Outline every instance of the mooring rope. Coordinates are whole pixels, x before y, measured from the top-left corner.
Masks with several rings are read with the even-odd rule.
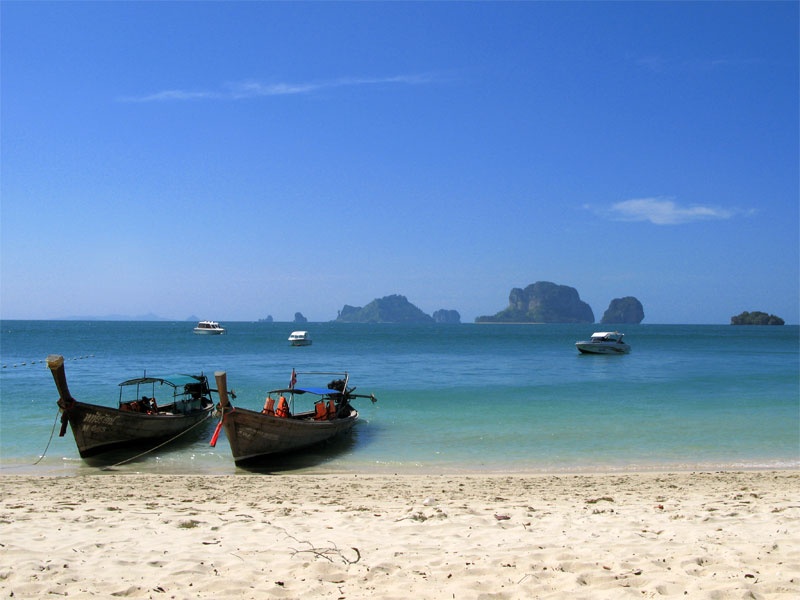
[[[42,454],[32,465],[33,466],[38,465],[45,457],[48,450],[54,434],[56,427],[57,422],[58,424],[60,410],[57,410],[56,415],[46,447]]]
[[[173,437],[152,448],[132,457],[109,466],[105,466],[100,470],[108,470],[132,461],[156,450],[174,441],[183,435],[191,431],[202,424],[207,420],[212,417],[212,412],[210,411],[205,417],[197,423]],[[58,420],[60,409],[56,413],[56,415],[47,444],[42,454],[35,462],[30,465],[20,465],[0,466],[0,470],[3,469],[24,468],[38,465],[45,457],[53,438]]]
[[[212,411],[209,411],[207,415],[200,421],[189,428],[179,433],[175,436],[154,447],[134,456],[114,464],[103,467],[100,470],[109,470],[137,459],[150,453],[172,442],[202,424],[212,416]]]
[[[47,444],[43,452],[39,458],[35,462],[30,465],[22,465],[0,466],[0,470],[1,469],[24,468],[37,465],[45,458],[47,452],[52,441],[53,437],[58,421],[60,410],[57,410],[56,415]]]

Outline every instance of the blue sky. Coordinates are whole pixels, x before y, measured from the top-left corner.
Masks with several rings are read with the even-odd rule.
[[[798,2],[402,3],[2,2],[0,318],[23,319],[153,314],[174,319],[255,320],[269,315],[288,322],[299,310],[311,321],[331,321],[345,304],[362,306],[379,297],[401,293],[429,315],[439,308],[459,310],[464,322],[506,308],[510,289],[545,280],[575,287],[599,320],[613,298],[634,295],[645,305],[645,323],[724,323],[743,310],[764,310],[797,324],[800,308],[798,101]]]

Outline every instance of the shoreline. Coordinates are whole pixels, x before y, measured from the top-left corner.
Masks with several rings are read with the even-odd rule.
[[[0,589],[5,597],[30,598],[51,595],[82,597],[115,595],[142,598],[481,598],[753,597],[790,598],[800,596],[800,470],[750,470],[746,471],[560,474],[448,473],[432,474],[310,473],[209,475],[106,472],[59,477],[0,473],[4,491],[0,505]]]
[[[381,464],[349,462],[341,465],[325,465],[313,460],[306,464],[294,462],[281,467],[272,468],[266,467],[238,468],[228,456],[221,462],[171,462],[167,454],[167,460],[159,456],[115,464],[95,463],[76,457],[62,459],[60,463],[14,464],[8,460],[0,461],[0,481],[7,476],[32,477],[75,477],[104,474],[222,477],[255,475],[339,476],[359,475],[368,476],[452,476],[456,477],[487,476],[537,477],[542,476],[597,476],[612,475],[687,474],[702,472],[800,472],[800,462],[795,460],[761,461],[729,463],[713,463],[678,464],[660,463],[613,464],[603,463],[569,466],[524,466],[511,468],[507,465],[496,464],[481,466],[460,466],[449,463]]]
[[[487,461],[483,463],[443,461],[405,462],[365,461],[352,458],[328,461],[315,454],[284,457],[261,467],[244,468],[236,466],[225,447],[221,453],[205,453],[192,450],[182,453],[173,451],[146,453],[135,457],[126,452],[81,460],[80,456],[31,456],[23,463],[21,457],[0,456],[0,479],[5,476],[78,476],[100,473],[218,476],[255,474],[304,475],[416,475],[489,476],[497,474],[519,476],[632,474],[718,472],[800,471],[800,460],[796,457],[764,457],[726,462],[713,461],[681,462],[621,462],[607,461],[578,464],[555,464],[551,462],[532,462],[508,464],[496,461]]]

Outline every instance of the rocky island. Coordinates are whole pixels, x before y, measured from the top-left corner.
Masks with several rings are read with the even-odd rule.
[[[613,299],[605,312],[600,322],[603,324],[639,324],[644,318],[644,311],[641,303],[636,297],[628,296],[628,297]]]
[[[405,296],[395,294],[374,300],[362,308],[345,305],[336,318],[335,322],[360,323],[399,323],[404,324],[427,323],[433,323],[434,319],[409,302]]]
[[[530,285],[523,289],[517,288],[512,289],[509,296],[509,306],[493,316],[483,316],[476,318],[475,323],[593,323],[595,319],[591,307],[585,302],[581,301],[576,289],[568,286],[547,282],[540,281]]]
[[[731,317],[731,325],[784,325],[785,321],[779,317],[759,311],[749,312],[745,311],[738,315]]]
[[[433,318],[436,323],[456,324],[460,324],[461,320],[460,313],[455,310],[449,310],[441,309],[433,312]]]

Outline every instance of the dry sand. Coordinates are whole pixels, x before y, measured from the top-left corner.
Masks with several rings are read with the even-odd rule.
[[[194,476],[115,474],[68,477],[3,476],[0,510],[0,590],[5,598],[334,598],[427,599],[552,598],[800,598],[800,473],[791,471],[660,474],[544,475],[270,475]]]

